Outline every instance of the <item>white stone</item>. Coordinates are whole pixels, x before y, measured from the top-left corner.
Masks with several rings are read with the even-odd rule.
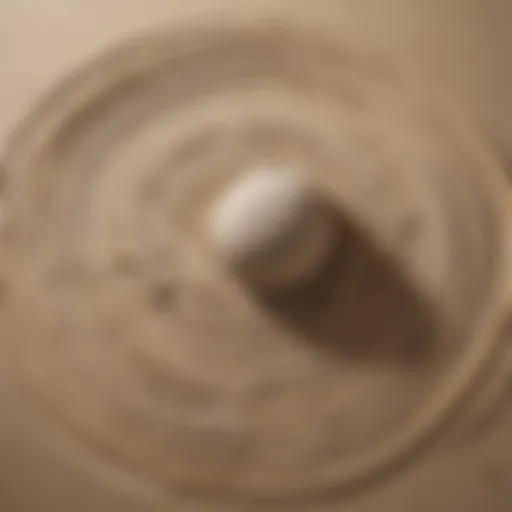
[[[261,167],[245,173],[223,193],[214,206],[210,220],[210,233],[214,245],[223,258],[238,270],[244,272],[249,278],[269,287],[287,286],[308,277],[319,268],[326,255],[332,233],[324,211],[307,181],[299,173],[287,168]]]

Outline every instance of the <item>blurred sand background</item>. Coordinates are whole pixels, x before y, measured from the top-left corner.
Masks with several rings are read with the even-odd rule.
[[[341,32],[346,34],[348,39],[376,49],[395,61],[412,60],[433,80],[451,89],[471,107],[489,127],[506,140],[512,150],[512,128],[508,120],[512,117],[512,2],[508,0],[292,0],[296,5],[312,3],[335,6]],[[191,4],[202,6],[220,1],[214,0],[0,0],[0,147],[15,122],[35,98],[85,57],[89,57],[125,36],[156,24],[160,25]],[[259,0],[237,0],[236,4],[255,3]]]
[[[453,91],[512,152],[512,0],[294,0],[297,5],[307,1],[335,5],[340,29],[352,41],[377,50],[396,62],[413,61],[434,81]],[[192,0],[173,0],[0,0],[0,149],[15,122],[38,96],[83,59],[91,56],[127,35],[163,23]],[[412,471],[385,491],[384,497],[396,505],[394,511],[507,512],[512,509],[510,485],[512,478],[511,442],[512,416],[510,409],[491,429],[482,434],[460,438],[441,454],[433,454],[426,464]],[[60,473],[40,475],[35,486],[74,489],[74,476],[64,470]],[[26,502],[27,510],[40,510],[24,492],[25,486],[22,482],[11,482],[10,489],[18,504]],[[88,504],[77,501],[76,510],[94,510],[94,496],[90,495]],[[125,504],[123,510],[145,510],[144,504]],[[16,449],[16,462],[23,468],[21,453]],[[200,5],[216,0],[193,0]],[[363,500],[358,511],[368,512]],[[238,4],[252,0],[238,0]]]

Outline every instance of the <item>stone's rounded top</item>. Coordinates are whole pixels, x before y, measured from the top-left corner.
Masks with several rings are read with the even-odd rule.
[[[290,236],[310,206],[310,195],[307,184],[300,176],[287,169],[278,169],[263,167],[244,174],[222,196],[212,216],[212,233],[218,246],[229,258],[237,261],[252,258],[256,255],[271,250]]]
[[[243,174],[222,193],[213,206],[209,220],[210,235],[213,245],[226,262],[249,277],[268,287],[284,286],[308,277],[319,267],[327,250],[327,234],[320,236],[320,231],[325,231],[327,220],[317,195],[304,176],[286,167],[268,167],[255,168]]]

